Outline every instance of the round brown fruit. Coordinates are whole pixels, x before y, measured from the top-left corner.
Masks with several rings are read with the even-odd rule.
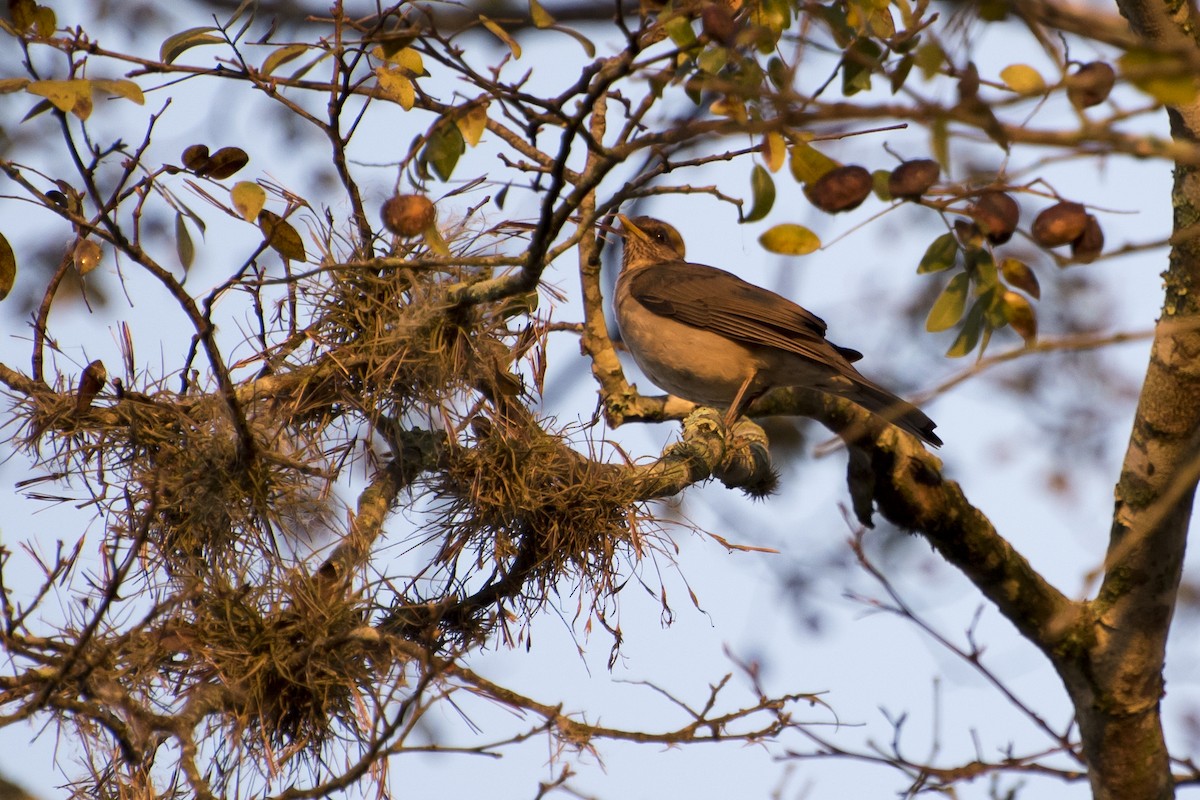
[[[385,227],[394,234],[404,237],[412,237],[422,234],[436,219],[436,210],[434,204],[424,195],[396,195],[384,203],[382,210],[382,217]]]
[[[892,171],[888,180],[888,191],[891,197],[899,199],[916,199],[923,195],[940,178],[940,167],[937,162],[929,159],[917,159],[903,162]]]
[[[1092,107],[1106,101],[1115,83],[1115,72],[1107,62],[1097,61],[1084,64],[1066,80],[1069,100],[1078,108]]]
[[[1087,263],[1093,261],[1101,254],[1104,244],[1104,237],[1103,232],[1096,218],[1089,214],[1087,218],[1086,225],[1083,232],[1078,239],[1072,242],[1072,255],[1076,261]]]
[[[1019,221],[1019,205],[1009,194],[995,190],[989,190],[980,194],[967,211],[993,244],[1003,244],[1010,239]]]
[[[852,165],[834,168],[817,180],[803,189],[811,203],[821,210],[831,214],[851,210],[859,206],[873,190],[873,180],[871,174],[861,166]]]
[[[720,2],[711,2],[702,9],[701,16],[703,33],[707,34],[709,38],[719,44],[728,46],[733,42],[737,29],[735,18],[730,8]]]
[[[1031,232],[1034,240],[1043,247],[1056,247],[1072,243],[1084,233],[1089,217],[1084,207],[1079,203],[1063,201],[1049,207],[1040,212],[1034,221]]]

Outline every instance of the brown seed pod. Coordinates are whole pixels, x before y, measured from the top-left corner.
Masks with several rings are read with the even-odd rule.
[[[1101,254],[1104,244],[1104,237],[1103,232],[1096,218],[1089,213],[1083,233],[1072,244],[1072,255],[1076,261],[1087,263],[1093,261]]]
[[[703,8],[701,13],[702,31],[712,40],[720,44],[728,46],[732,43],[737,31],[737,25],[732,10],[722,2],[711,2]]]
[[[1019,205],[1009,194],[995,190],[988,190],[981,193],[967,211],[993,244],[1003,244],[1010,239],[1019,221]]]
[[[805,194],[813,205],[825,212],[834,213],[851,210],[859,206],[872,191],[873,181],[871,174],[862,166],[852,165],[834,168],[815,181],[804,188]]]
[[[1066,79],[1068,98],[1078,109],[1097,105],[1107,99],[1115,83],[1115,73],[1112,67],[1105,62],[1098,61],[1084,64],[1073,74]]]
[[[1074,202],[1064,201],[1051,206],[1041,211],[1034,220],[1031,233],[1034,240],[1043,247],[1056,247],[1072,243],[1084,233],[1089,217],[1083,205]]]
[[[385,227],[394,234],[404,237],[411,237],[419,235],[432,225],[436,217],[435,205],[424,195],[396,195],[386,201],[382,209],[382,217]]]
[[[940,167],[937,162],[929,159],[917,159],[903,162],[892,171],[888,179],[888,191],[891,197],[899,199],[915,199],[923,195],[940,177]]]

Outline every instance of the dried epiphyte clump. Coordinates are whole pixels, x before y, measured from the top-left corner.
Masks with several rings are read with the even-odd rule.
[[[315,752],[329,742],[359,735],[355,708],[391,667],[390,656],[364,625],[365,611],[361,598],[331,591],[317,579],[296,572],[273,590],[257,585],[197,586],[184,614],[171,625],[172,640],[181,651],[180,670],[190,673],[191,692],[216,691],[222,715],[231,730],[241,732],[238,743],[257,753],[285,748]]]
[[[620,469],[577,454],[559,437],[534,428],[476,419],[469,442],[447,453],[444,469],[431,480],[438,507],[434,529],[444,532],[438,559],[453,574],[494,571],[504,580],[520,583],[510,587],[513,598],[527,597],[531,611],[545,602],[550,588],[561,578],[569,575],[601,596],[616,584],[619,556],[640,556],[647,543],[638,523],[637,487]]]

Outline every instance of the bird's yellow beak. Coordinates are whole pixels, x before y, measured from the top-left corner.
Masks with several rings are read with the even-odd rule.
[[[649,236],[626,216],[618,213],[617,218],[621,224],[620,236],[627,237],[631,235],[640,240],[645,241],[649,241]]]

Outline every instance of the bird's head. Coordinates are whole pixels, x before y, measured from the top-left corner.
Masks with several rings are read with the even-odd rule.
[[[686,253],[686,247],[680,234],[673,226],[661,220],[646,216],[631,218],[618,214],[621,225],[619,233],[624,239],[623,267],[627,269],[632,266],[636,267],[656,263],[684,260]]]

